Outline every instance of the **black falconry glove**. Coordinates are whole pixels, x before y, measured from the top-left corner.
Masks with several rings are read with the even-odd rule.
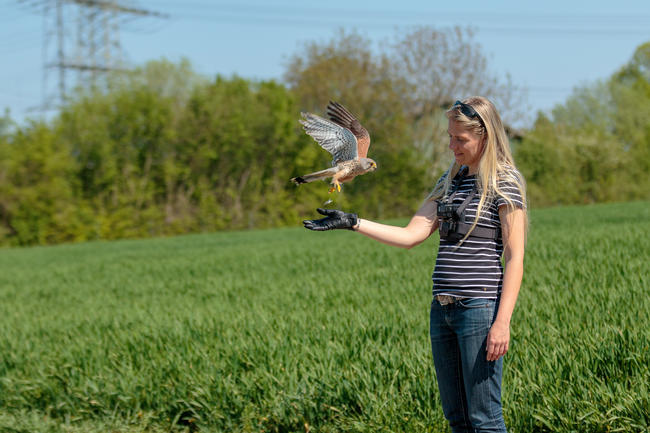
[[[357,214],[351,213],[346,213],[342,211],[334,209],[326,209],[318,208],[317,211],[321,214],[326,216],[325,218],[314,220],[304,220],[303,223],[304,227],[311,230],[322,231],[336,229],[346,229],[353,230],[353,227],[357,225],[358,221],[358,217]]]

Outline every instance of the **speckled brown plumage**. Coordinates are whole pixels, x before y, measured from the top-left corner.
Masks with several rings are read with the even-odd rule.
[[[340,190],[340,183],[349,182],[357,176],[373,171],[377,168],[376,162],[366,157],[370,142],[370,136],[368,132],[352,114],[340,104],[331,101],[328,105],[327,111],[331,121],[310,113],[303,113],[300,122],[303,126],[306,133],[316,140],[318,144],[333,155],[332,168],[330,168],[290,179],[297,184],[307,183],[312,181],[331,177],[332,188],[328,191]]]
[[[327,107],[327,114],[332,121],[341,126],[350,130],[356,138],[358,143],[358,157],[363,158],[367,157],[367,153],[370,145],[370,136],[368,132],[352,114],[347,109],[337,102],[330,101]]]

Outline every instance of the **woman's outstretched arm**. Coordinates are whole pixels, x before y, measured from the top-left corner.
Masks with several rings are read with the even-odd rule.
[[[438,227],[438,222],[436,216],[436,203],[432,201],[427,200],[420,208],[412,218],[406,227],[400,227],[377,223],[369,220],[362,219],[358,219],[357,225],[352,229],[368,237],[389,245],[409,249],[421,243],[429,237]]]

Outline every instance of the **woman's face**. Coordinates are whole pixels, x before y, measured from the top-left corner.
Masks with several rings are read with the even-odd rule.
[[[469,166],[469,174],[473,174],[477,172],[484,145],[483,137],[463,128],[459,122],[449,119],[448,132],[450,139],[449,147],[452,151],[458,164]]]

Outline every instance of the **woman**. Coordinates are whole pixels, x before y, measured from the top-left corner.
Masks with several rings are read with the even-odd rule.
[[[457,102],[446,112],[448,120],[449,146],[456,159],[405,228],[376,223],[338,210],[318,210],[326,218],[304,221],[305,227],[313,230],[350,229],[389,245],[408,248],[418,245],[439,229],[441,239],[433,277],[433,298],[430,315],[430,334],[434,361],[444,414],[454,432],[505,432],[501,401],[501,381],[503,356],[508,351],[510,339],[510,322],[522,279],[525,238],[527,223],[524,180],[515,167],[503,125],[494,105],[484,97],[473,97]],[[503,254],[505,269],[500,265]]]

